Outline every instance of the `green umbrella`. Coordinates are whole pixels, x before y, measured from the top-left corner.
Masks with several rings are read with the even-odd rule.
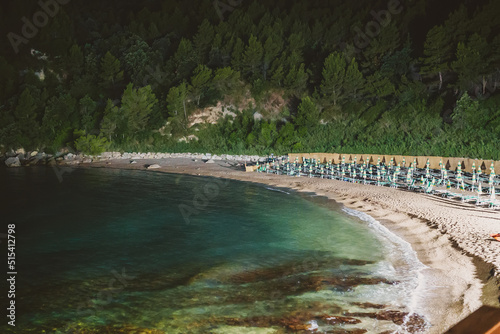
[[[450,180],[447,180],[446,189],[449,190],[451,189],[451,184]]]
[[[402,162],[403,167],[405,167],[405,162],[406,164],[405,157],[403,157]]]

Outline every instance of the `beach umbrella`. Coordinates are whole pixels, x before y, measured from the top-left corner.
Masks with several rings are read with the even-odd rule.
[[[389,165],[389,169],[392,169],[394,165],[394,161],[393,157],[391,157]]]
[[[357,161],[357,156],[355,156],[354,159],[354,165],[356,165]]]
[[[430,166],[430,162],[429,159],[427,159],[426,163],[426,167],[428,170]]]
[[[447,180],[446,189],[449,190],[451,189],[451,184],[450,180]]]
[[[353,182],[355,182],[356,176],[356,170],[357,169],[353,168],[352,176],[353,178]]]
[[[482,193],[482,185],[480,182],[478,185],[478,189],[477,192],[478,190],[478,195],[481,195]]]
[[[403,167],[405,167],[406,161],[405,162],[405,157],[403,157],[402,162]]]
[[[363,169],[362,174],[363,180],[364,178],[364,183],[366,183],[367,173],[366,175],[366,171],[367,170]]]
[[[380,185],[380,181],[381,175],[380,170],[377,170],[377,181],[378,185]]]
[[[345,176],[345,170],[343,166],[341,172],[342,180]]]
[[[430,170],[427,166],[426,168],[426,179],[429,179],[430,177]]]
[[[423,185],[425,182],[423,174],[421,177],[421,184]]]
[[[472,165],[472,171],[474,175],[476,171],[476,166],[474,161]]]
[[[345,156],[342,156],[342,165],[346,164],[345,163]]]
[[[322,178],[323,178],[324,173],[324,169],[322,165],[320,168],[321,179]]]
[[[436,182],[434,177],[433,176],[431,183],[431,187],[434,187],[435,186],[435,182]]]
[[[406,182],[409,186],[411,183],[412,179],[412,175],[410,171],[408,171],[406,177]]]
[[[464,181],[462,179],[460,185],[460,190],[464,191],[465,189]]]
[[[476,182],[476,174],[474,169],[473,171],[472,178],[471,182],[472,180],[472,184],[471,191],[475,190],[474,189],[474,186]]]

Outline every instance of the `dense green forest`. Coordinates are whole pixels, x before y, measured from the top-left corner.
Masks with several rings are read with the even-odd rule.
[[[269,0],[135,1],[131,2],[115,1],[22,0],[0,3],[2,41],[0,47],[0,151],[21,147],[51,152],[65,147],[79,151],[97,153],[103,149],[130,151],[242,153],[333,152],[454,156],[500,160],[500,19],[500,1],[449,1],[403,0],[375,1]],[[192,126],[192,117],[217,104],[231,112],[214,124],[200,122]]]

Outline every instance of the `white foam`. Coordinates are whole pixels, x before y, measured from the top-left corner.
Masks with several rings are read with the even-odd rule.
[[[289,195],[290,193],[283,190],[278,189],[270,187],[264,187],[267,189],[273,191],[275,191],[287,194]]]
[[[419,260],[416,252],[409,243],[396,235],[374,218],[365,213],[355,210],[347,208],[341,209],[349,215],[354,216],[367,223],[368,227],[375,231],[375,235],[380,238],[387,249],[388,261],[380,264],[378,270],[380,274],[386,277],[395,275],[396,279],[400,280],[403,287],[402,293],[405,297],[405,304],[410,314],[416,313],[425,317],[426,316],[425,295],[432,293],[432,287],[427,287],[424,271],[429,268]],[[403,265],[401,267],[401,261],[403,261]]]

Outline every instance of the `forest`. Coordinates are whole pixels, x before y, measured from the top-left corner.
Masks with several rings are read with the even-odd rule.
[[[500,1],[359,0],[355,1],[216,0],[184,1],[179,0],[95,1],[44,0],[0,2],[0,28],[3,33],[0,52],[0,153],[21,147],[50,153],[65,149],[97,155],[104,150],[154,152],[203,152],[237,154],[280,154],[290,152],[322,152],[450,156],[500,160]],[[203,119],[212,109],[220,113]]]

